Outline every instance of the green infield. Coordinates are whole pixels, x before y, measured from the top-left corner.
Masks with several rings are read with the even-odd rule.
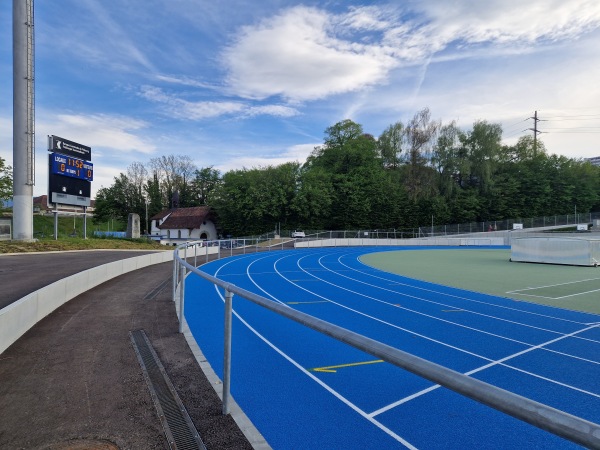
[[[376,268],[408,277],[464,289],[496,295],[520,301],[529,301],[564,308],[600,314],[600,268],[590,267],[510,262],[511,251],[504,249],[436,249],[434,250],[407,250],[367,254],[361,257],[361,262]]]

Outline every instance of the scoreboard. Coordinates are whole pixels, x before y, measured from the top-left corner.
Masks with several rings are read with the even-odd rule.
[[[93,164],[90,162],[70,157],[55,153],[51,153],[51,174],[62,175],[89,181],[93,181]]]
[[[94,174],[94,168],[91,162],[91,148],[56,136],[49,136],[48,142],[49,158],[48,203],[51,207],[55,204],[60,204],[87,207],[91,205],[91,184]]]

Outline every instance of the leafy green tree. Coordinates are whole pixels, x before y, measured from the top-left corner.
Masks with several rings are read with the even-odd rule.
[[[324,145],[316,148],[308,159],[305,166],[308,171],[319,170],[323,174],[327,174],[330,188],[327,192],[332,194],[330,203],[328,224],[330,229],[358,228],[366,228],[369,223],[369,218],[373,208],[374,198],[371,194],[375,191],[375,185],[380,182],[384,174],[380,156],[377,147],[377,143],[371,135],[363,133],[362,126],[349,120],[345,120],[325,129]]]
[[[332,176],[321,167],[313,167],[309,169],[305,165],[300,169],[297,190],[291,205],[294,217],[290,225],[294,228],[321,229],[329,228],[331,213],[331,208],[335,197],[331,177]]]
[[[469,160],[469,166],[470,170],[468,186],[477,188],[480,192],[484,192],[491,187],[496,166],[502,157],[502,147],[501,143],[502,131],[500,124],[491,124],[485,121],[477,121],[470,132],[461,135],[461,140],[467,156]]]
[[[449,124],[441,126],[438,134],[437,141],[432,150],[431,162],[433,166],[438,173],[438,190],[442,196],[450,197],[460,186],[458,179],[460,173],[465,171],[465,165],[466,161],[462,158],[461,149],[461,137],[462,133],[454,121]]]
[[[211,197],[211,203],[216,210],[223,230],[230,234],[238,236],[242,235],[261,234],[268,230],[273,230],[278,223],[285,229],[289,218],[294,216],[293,202],[298,183],[299,163],[287,163],[276,167],[256,168],[230,171],[224,174],[222,183],[215,188]]]
[[[211,194],[221,182],[221,175],[219,171],[211,166],[194,171],[194,177],[191,183],[192,192],[195,202],[199,205],[207,205]]]
[[[107,188],[102,188],[97,192],[95,205],[94,222],[99,223],[103,222],[111,218],[117,218],[127,223],[129,213],[137,213],[141,218],[145,217],[145,200],[139,186],[133,183],[125,174],[121,173],[119,176],[114,178],[114,184]]]
[[[402,155],[404,140],[404,125],[399,121],[385,129],[377,141],[377,148],[382,161],[383,167],[391,169],[398,169],[401,164],[403,155]]]
[[[161,193],[160,185],[157,174],[155,172],[150,180],[148,179],[144,188],[147,201],[148,201],[148,213],[149,217],[153,216],[165,209],[165,203],[164,205]]]
[[[0,157],[0,200],[9,200],[11,197],[12,199],[13,191],[12,167],[7,165],[4,159]]]

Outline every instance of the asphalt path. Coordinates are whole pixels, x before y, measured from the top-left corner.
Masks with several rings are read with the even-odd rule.
[[[231,417],[222,415],[222,405],[213,387],[201,370],[178,327],[175,305],[171,298],[172,263],[162,263],[131,272],[115,278],[73,299],[42,320],[0,355],[0,449],[42,449],[47,450],[84,449],[164,449],[169,448],[130,340],[129,332],[143,328],[208,449],[251,449],[250,445]],[[139,255],[145,252],[114,251],[110,252],[88,251],[45,254],[9,255],[0,256],[0,285],[2,289],[2,300],[5,304],[58,279],[100,264]]]
[[[59,280],[79,272],[104,264],[155,252],[151,251],[137,251],[125,250],[121,251],[109,250],[95,250],[93,251],[76,251],[10,254],[0,255],[0,309],[28,294]]]

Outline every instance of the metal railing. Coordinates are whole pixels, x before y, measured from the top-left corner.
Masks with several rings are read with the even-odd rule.
[[[351,331],[283,305],[219,279],[197,268],[197,254],[193,265],[187,262],[189,248],[198,248],[198,242],[191,242],[178,246],[174,253],[173,278],[173,301],[179,300],[179,331],[183,332],[184,315],[185,281],[187,273],[194,274],[224,289],[225,293],[224,365],[223,374],[223,414],[229,414],[231,375],[231,350],[232,298],[235,294],[264,308],[394,365],[497,410],[568,440],[590,448],[600,448],[600,425],[492,385]]]
[[[362,238],[367,237],[377,239],[410,239],[428,237],[435,237],[468,234],[495,231],[506,231],[513,230],[514,224],[521,224],[523,229],[551,227],[574,227],[578,224],[591,224],[596,220],[600,220],[600,212],[588,212],[563,215],[558,215],[527,218],[518,218],[454,224],[421,226],[409,228],[387,229],[341,230],[334,231],[314,230],[304,230],[307,236],[338,238]],[[292,231],[284,230],[281,236],[290,236]]]

